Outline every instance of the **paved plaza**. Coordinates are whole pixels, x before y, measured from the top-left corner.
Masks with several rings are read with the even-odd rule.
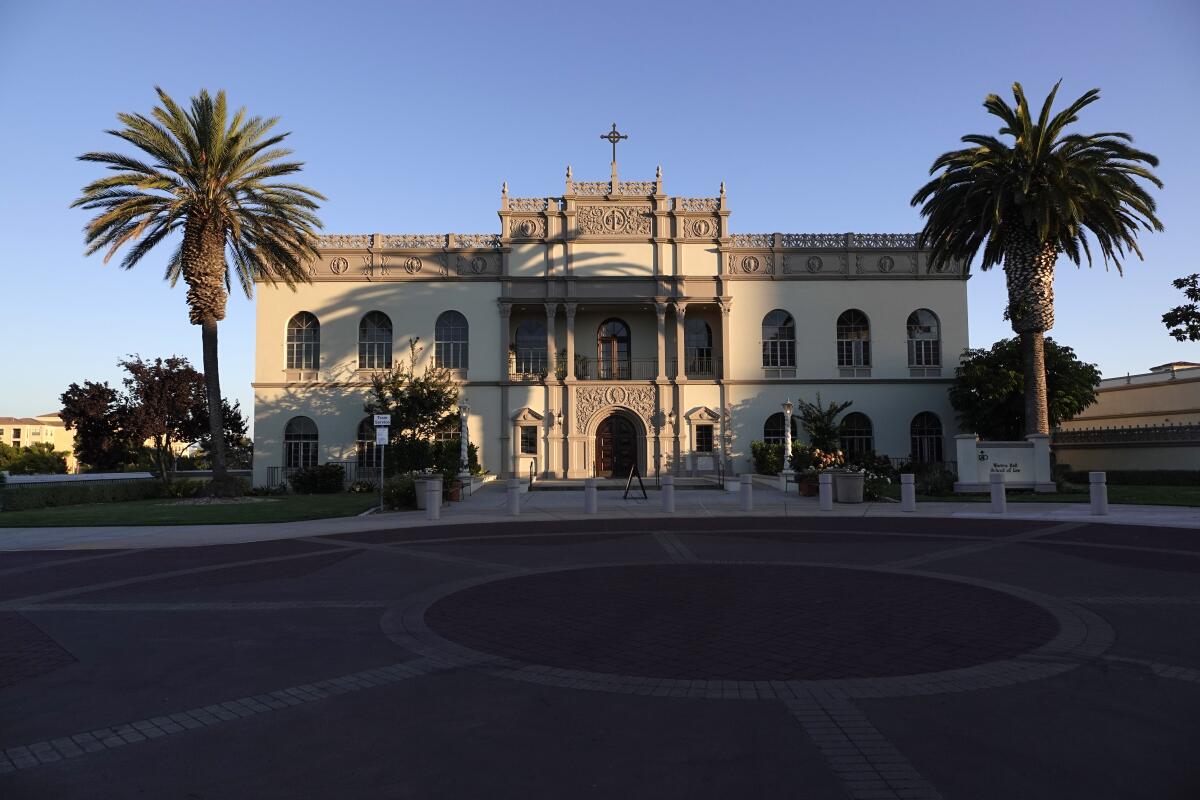
[[[592,797],[651,798],[1196,798],[1200,790],[1200,536],[1191,511],[1113,510],[1118,525],[1048,506],[990,519],[985,509],[927,508],[915,515],[846,507],[825,516],[764,490],[753,514],[738,514],[735,495],[679,491],[679,515],[605,493],[599,518],[574,513],[572,492],[532,492],[523,518],[504,518],[502,491],[484,492],[431,526],[416,513],[286,525],[207,546],[173,546],[168,534],[47,532],[60,549],[28,550],[31,530],[0,535],[0,798]],[[182,530],[177,544],[195,544],[201,532]]]

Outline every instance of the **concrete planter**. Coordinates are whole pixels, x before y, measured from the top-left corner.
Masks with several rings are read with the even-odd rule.
[[[833,472],[835,500],[839,503],[856,504],[863,503],[865,476],[862,472]]]
[[[425,510],[427,507],[427,500],[428,484],[433,483],[437,483],[437,494],[440,506],[442,494],[441,490],[443,477],[440,474],[435,476],[424,476],[415,478],[414,482],[416,491],[417,510]]]

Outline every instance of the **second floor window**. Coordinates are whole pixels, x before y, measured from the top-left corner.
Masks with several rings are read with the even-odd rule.
[[[460,312],[451,310],[443,313],[438,317],[435,327],[435,362],[438,367],[455,370],[468,370],[469,329],[467,320]]]
[[[787,312],[776,308],[763,318],[762,327],[762,366],[768,369],[795,368],[795,327],[793,317]]]
[[[308,312],[300,312],[292,317],[288,322],[286,336],[286,368],[297,370],[318,370],[320,352],[320,326],[316,317]]]
[[[870,326],[866,315],[856,309],[851,309],[842,313],[837,320],[837,364],[841,368],[867,367],[871,366],[870,341]]]
[[[631,362],[630,358],[631,344],[630,329],[624,321],[615,318],[604,321],[597,330],[597,377],[604,379],[629,379],[631,375]]]
[[[514,372],[519,375],[535,375],[547,371],[547,329],[544,319],[534,319],[523,320],[518,326],[515,335],[515,357]]]
[[[359,326],[358,355],[358,369],[386,369],[392,364],[392,325],[390,319],[383,312],[373,311],[363,317]]]
[[[692,318],[685,321],[685,357],[686,361],[685,374],[689,376],[705,377],[715,375],[713,360],[712,331],[708,324],[702,319]]]
[[[937,316],[927,309],[918,309],[910,315],[907,322],[908,356],[910,367],[940,367],[940,326]]]

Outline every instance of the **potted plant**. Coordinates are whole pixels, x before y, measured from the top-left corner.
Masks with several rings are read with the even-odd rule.
[[[462,485],[463,487],[462,481],[456,478],[450,482],[446,491],[446,498],[448,501],[455,502],[461,501]]]

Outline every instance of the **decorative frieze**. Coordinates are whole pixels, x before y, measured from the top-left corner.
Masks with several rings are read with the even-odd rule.
[[[588,196],[601,196],[609,194],[611,185],[610,181],[602,181],[600,182],[573,182],[573,187],[575,195]]]
[[[677,210],[691,212],[714,212],[719,210],[720,198],[696,197],[680,197],[675,198],[674,207]]]
[[[365,235],[332,234],[330,235],[321,235],[317,237],[319,248],[365,248],[370,246],[370,235]]]
[[[783,233],[782,238],[782,244],[784,248],[799,249],[828,249],[841,248],[847,246],[846,235],[831,233]]]
[[[699,217],[685,218],[683,221],[684,236],[691,238],[709,239],[718,237],[719,233],[719,222],[716,218]]]
[[[447,246],[447,234],[383,234],[382,239],[382,246],[386,248],[405,249],[439,249]]]
[[[767,233],[757,233],[755,234],[734,234],[732,237],[734,247],[745,248],[770,248],[773,244],[773,234]]]
[[[653,386],[636,386],[614,385],[591,386],[581,385],[576,389],[576,402],[575,427],[576,433],[583,434],[587,433],[589,421],[601,411],[611,408],[622,408],[638,413],[647,431],[653,430],[653,418],[655,411],[655,391]]]
[[[529,239],[536,238],[544,238],[546,234],[546,219],[541,217],[510,217],[509,222],[509,238]]]
[[[576,218],[579,233],[602,236],[629,235],[650,235],[652,227],[651,208],[649,204],[637,205],[625,205],[607,204],[583,206],[579,208]]]
[[[856,248],[871,249],[915,249],[917,245],[917,234],[903,233],[866,233],[864,234],[851,234],[851,246]]]
[[[549,208],[549,198],[508,198],[508,209],[512,211],[535,212],[544,211]]]
[[[752,275],[757,274],[761,275],[774,274],[775,270],[774,257],[772,253],[750,254],[728,254],[728,270],[730,274],[747,274]]]
[[[656,183],[652,181],[641,182],[637,181],[622,181],[618,183],[618,194],[625,195],[641,195],[639,196],[653,195],[656,190]]]
[[[495,274],[499,273],[498,264],[498,259],[496,255],[470,254],[456,256],[457,275],[466,276]]]
[[[453,234],[453,245],[460,248],[499,249],[501,245],[500,236],[493,234]]]

